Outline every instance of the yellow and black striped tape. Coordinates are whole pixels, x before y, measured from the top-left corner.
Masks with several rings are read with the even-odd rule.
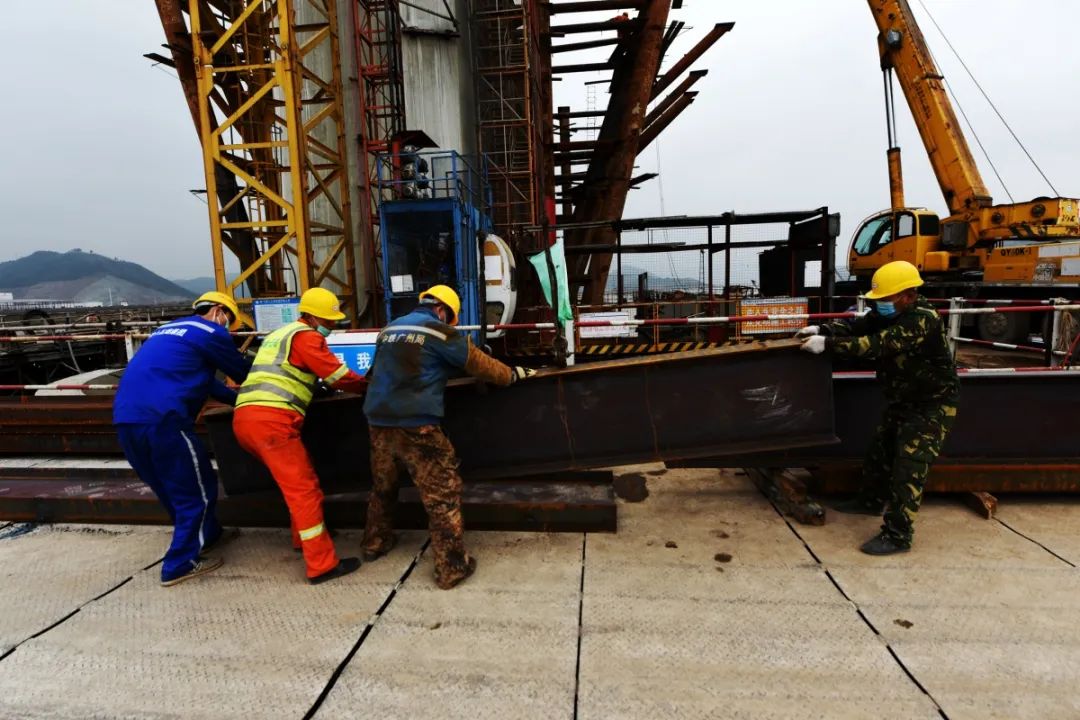
[[[647,343],[593,345],[586,345],[576,349],[576,355],[593,357],[606,356],[620,356],[682,352],[720,347],[738,343],[729,342],[725,343],[695,342],[672,342],[659,344]],[[538,355],[537,350],[510,350],[504,354],[508,357],[534,357]]]
[[[648,343],[622,344],[588,345],[577,348],[576,353],[580,355],[594,356],[599,355],[627,355],[683,352],[717,347],[718,343],[698,342],[671,342],[658,344]]]

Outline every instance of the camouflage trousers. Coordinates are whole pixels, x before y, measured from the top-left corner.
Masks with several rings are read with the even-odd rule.
[[[957,407],[948,405],[908,406],[889,405],[886,410],[872,441],[863,465],[863,487],[859,497],[869,506],[884,507],[882,532],[901,545],[910,546],[912,540],[915,515],[920,507],[924,488],[931,465],[939,454],[956,417]]]
[[[459,464],[452,444],[437,425],[408,428],[370,427],[371,459],[373,486],[369,501],[363,545],[365,551],[379,553],[393,544],[393,518],[398,496],[398,463],[407,470],[418,490],[429,520],[436,583],[443,588],[451,587],[469,573],[468,566],[469,557],[465,551],[461,505],[462,481],[457,469]]]

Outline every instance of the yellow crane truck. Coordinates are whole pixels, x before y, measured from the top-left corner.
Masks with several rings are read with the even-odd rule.
[[[877,25],[882,70],[884,74],[889,143],[887,154],[892,208],[866,218],[853,236],[848,265],[856,280],[865,284],[878,267],[893,260],[908,260],[923,272],[929,291],[940,296],[991,297],[1030,299],[1076,295],[1080,282],[1080,199],[1043,197],[1015,204],[994,204],[980,174],[946,92],[944,82],[906,0],[868,0]],[[925,208],[905,206],[900,149],[896,144],[895,106],[892,88],[894,75],[902,89],[950,213],[945,219]],[[1028,334],[1029,315],[1019,313],[979,315],[979,333],[986,339],[1013,343]]]

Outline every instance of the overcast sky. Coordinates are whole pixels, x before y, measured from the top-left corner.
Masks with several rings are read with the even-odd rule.
[[[889,206],[884,105],[874,20],[864,0],[723,0],[689,0],[673,15],[694,27],[669,55],[668,65],[683,54],[716,21],[734,21],[736,27],[706,56],[709,75],[698,83],[699,99],[662,137],[660,158],[667,214],[796,209],[826,205],[842,213],[844,247],[862,217]],[[1068,22],[1041,22],[1033,33],[1034,18],[1064,18],[1077,7],[1067,0],[925,0],[927,6],[989,95],[1062,194],[1079,194],[1080,143],[1076,139],[1078,101],[1074,89],[1080,58],[1072,49],[1075,28]],[[981,97],[927,17],[918,0],[910,2],[941,67],[1017,202],[1052,193]],[[944,211],[944,202],[906,105],[897,87],[900,143],[903,149],[907,203]],[[627,216],[660,214],[660,188],[655,182],[631,194]],[[997,203],[1009,200],[970,136],[984,179]],[[656,153],[648,151],[638,160],[642,170],[655,169]]]
[[[9,260],[39,249],[66,250],[77,247],[138,262],[171,279],[207,275],[212,271],[206,205],[188,191],[205,186],[196,135],[177,80],[167,68],[154,68],[141,54],[161,50],[163,35],[152,1],[73,2],[60,2],[44,23],[36,3],[8,3],[6,25],[17,29],[0,48],[5,73],[0,83],[7,111],[0,115],[0,133],[5,143],[0,175],[5,225],[0,260]],[[826,205],[842,214],[844,247],[859,219],[888,205],[885,126],[875,26],[864,0],[688,0],[671,16],[692,26],[668,57],[674,61],[715,22],[734,21],[737,25],[697,66],[709,68],[697,102],[661,138],[664,208],[668,214],[701,214],[811,208]],[[981,83],[1062,194],[1080,195],[1076,84],[1080,57],[1075,51],[1075,3],[1068,0],[924,0]],[[981,98],[918,4],[911,1],[939,63],[1017,201],[1051,193]],[[905,105],[899,113],[908,203],[943,210],[943,201]],[[660,186],[655,181],[632,193],[626,216],[660,214]],[[996,202],[1008,200],[972,139],[973,150]],[[581,108],[585,96],[567,83],[556,91]],[[657,153],[651,148],[639,161],[641,172],[655,169]]]

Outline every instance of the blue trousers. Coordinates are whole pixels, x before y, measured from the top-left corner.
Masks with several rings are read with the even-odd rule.
[[[223,532],[216,514],[218,491],[217,477],[210,463],[206,448],[190,427],[162,424],[120,424],[116,426],[120,444],[128,461],[143,482],[150,487],[167,511],[174,526],[171,544],[164,557],[161,574],[162,581],[171,580],[186,574],[193,569],[203,548],[217,540]]]

